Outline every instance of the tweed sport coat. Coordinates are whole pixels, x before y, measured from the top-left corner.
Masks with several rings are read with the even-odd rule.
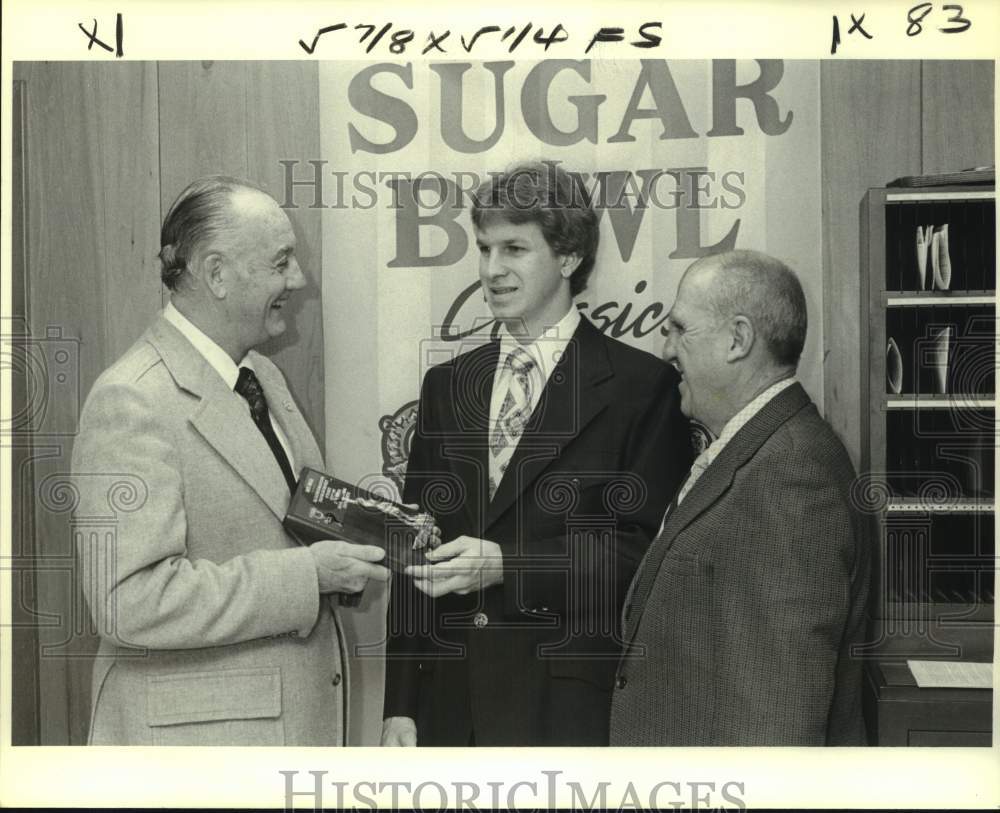
[[[855,473],[843,447],[798,383],[776,396],[736,434],[671,514],[636,575],[624,615],[625,652],[617,673],[610,724],[612,745],[715,746],[863,745],[861,661],[851,657],[851,645],[862,642],[871,563],[869,520],[853,508],[850,496]]]
[[[161,317],[94,385],[83,410],[73,456],[77,524],[115,509],[113,535],[77,533],[84,592],[102,638],[93,669],[91,745],[341,745],[344,741],[346,665],[339,622],[331,603],[321,596],[310,551],[294,543],[280,525],[290,496],[283,476],[245,404],[177,329]],[[296,465],[322,467],[321,454],[278,369],[265,356],[250,355],[274,419],[286,434]],[[123,487],[132,493],[128,501],[114,498]]]
[[[429,599],[404,578],[392,579],[384,716],[409,716],[417,722],[418,745],[517,745],[607,745],[610,694],[621,643],[617,623],[627,587],[669,500],[689,468],[692,455],[688,423],[680,413],[676,371],[650,355],[601,334],[587,319],[583,319],[546,385],[492,501],[487,491],[489,414],[500,343],[492,341],[428,371],[424,380],[403,496],[433,511],[446,542],[463,534],[496,541],[504,555],[504,583],[468,594]]]

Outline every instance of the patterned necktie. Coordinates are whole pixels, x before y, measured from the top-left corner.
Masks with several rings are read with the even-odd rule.
[[[490,500],[494,497],[515,448],[532,413],[533,386],[531,373],[536,363],[523,347],[516,347],[506,358],[504,372],[507,377],[508,388],[499,412],[490,440],[490,471],[489,480]]]
[[[271,423],[266,399],[259,381],[254,372],[246,367],[240,367],[237,381],[234,390],[248,402],[252,418],[264,437],[276,460],[281,470],[290,492],[294,493],[296,486],[296,481],[286,454],[277,436]]]

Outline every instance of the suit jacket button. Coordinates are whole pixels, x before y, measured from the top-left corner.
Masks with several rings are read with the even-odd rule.
[[[617,689],[624,689],[627,684],[627,680],[626,676],[622,675],[618,675],[616,679],[615,685]]]
[[[342,681],[342,675],[336,672],[331,681],[333,686],[339,686]]]
[[[478,629],[484,628],[488,625],[489,621],[488,617],[484,612],[479,612],[474,615],[473,621],[473,625]]]

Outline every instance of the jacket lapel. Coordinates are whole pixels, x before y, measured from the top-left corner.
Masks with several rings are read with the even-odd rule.
[[[607,390],[600,385],[614,375],[603,337],[586,318],[582,318],[561,359],[551,374],[528,424],[508,464],[507,470],[487,511],[484,530],[498,520],[520,496],[607,404]]]
[[[637,628],[657,573],[665,555],[681,532],[718,501],[731,486],[736,472],[751,459],[780,426],[810,403],[810,399],[800,384],[796,383],[783,391],[768,403],[740,429],[692,487],[681,503],[668,516],[662,532],[653,541],[636,576],[635,588],[626,613],[626,639],[630,641]]]
[[[288,503],[288,489],[278,465],[272,465],[273,456],[263,436],[254,424],[241,398],[228,388],[220,376],[180,332],[162,317],[150,328],[148,339],[157,350],[178,385],[201,399],[188,420],[202,436],[252,488],[279,519],[283,519]]]
[[[451,401],[452,413],[456,422],[443,446],[443,455],[463,464],[456,467],[468,495],[478,495],[463,502],[469,528],[482,528],[488,499],[490,406],[500,346],[499,341],[492,341],[457,357],[452,368],[448,391]]]

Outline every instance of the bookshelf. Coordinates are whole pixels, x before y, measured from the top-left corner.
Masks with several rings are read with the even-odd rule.
[[[861,206],[861,306],[862,386],[861,469],[857,497],[876,519],[876,560],[871,607],[871,634],[862,654],[868,659],[866,703],[871,738],[874,744],[921,745],[989,744],[992,699],[987,690],[922,690],[906,679],[908,658],[992,661],[992,626],[994,621],[996,390],[996,297],[995,192],[993,187],[869,190]]]

